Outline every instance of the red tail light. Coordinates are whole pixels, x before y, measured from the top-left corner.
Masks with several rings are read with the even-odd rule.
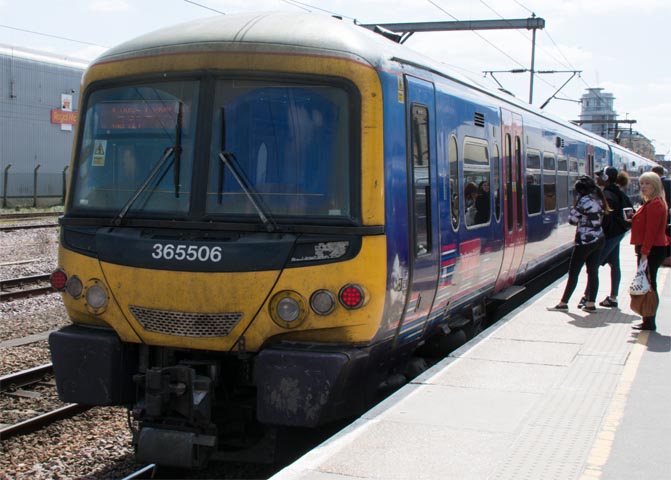
[[[342,305],[346,308],[350,309],[354,309],[358,308],[362,306],[364,302],[364,291],[359,285],[351,284],[342,288],[339,293],[339,299]]]
[[[50,277],[50,282],[53,288],[60,291],[64,289],[67,281],[67,276],[63,270],[59,269],[53,272]]]

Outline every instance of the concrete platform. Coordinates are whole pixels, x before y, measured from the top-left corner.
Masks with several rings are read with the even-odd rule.
[[[627,479],[671,479],[671,282],[667,282],[668,267],[659,271],[660,303],[657,319],[658,332],[637,332],[630,327],[641,319],[629,309],[628,287],[636,268],[635,254],[626,237],[621,246],[622,278],[618,309],[599,307],[597,313],[588,314],[576,308],[587,278],[584,269],[567,313],[546,310],[560,300],[566,278],[554,283],[537,297],[458,350],[327,441],[273,476],[272,480],[433,479]],[[610,269],[601,267],[598,302],[610,291]]]

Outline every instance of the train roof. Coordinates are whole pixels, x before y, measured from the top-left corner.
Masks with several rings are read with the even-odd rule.
[[[484,94],[510,104],[580,133],[598,143],[616,145],[567,121],[546,113],[513,96],[490,89],[444,64],[397,43],[352,22],[320,14],[277,12],[260,12],[209,17],[180,24],[154,31],[121,44],[107,51],[95,60],[93,64],[166,53],[204,51],[250,51],[285,52],[288,48],[297,53],[313,53],[323,55],[328,52],[333,55],[356,60],[370,65],[375,68],[383,69],[399,62],[415,66],[452,80]]]
[[[207,49],[233,51],[238,50],[247,51],[252,47],[256,50],[270,51],[288,48],[321,53],[329,52],[333,55],[356,59],[377,68],[384,68],[392,60],[404,60],[417,65],[430,66],[443,75],[484,90],[483,86],[444,65],[354,23],[321,14],[277,12],[264,12],[217,16],[192,21],[155,31],[133,39],[109,50],[95,61],[104,62],[133,57],[156,54],[166,51],[187,51]]]

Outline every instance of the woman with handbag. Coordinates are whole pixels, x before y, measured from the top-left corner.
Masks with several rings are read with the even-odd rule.
[[[666,234],[666,226],[668,222],[668,207],[664,198],[665,194],[660,177],[653,172],[645,172],[639,178],[641,196],[644,203],[632,217],[631,242],[635,247],[638,263],[647,261],[648,267],[648,275],[651,287],[658,301],[656,273],[666,257],[666,248],[669,244],[669,238]],[[656,330],[656,323],[655,314],[644,316],[641,323],[632,328],[639,330]]]
[[[610,213],[610,209],[603,193],[590,176],[581,176],[575,184],[575,190],[578,195],[575,205],[569,212],[569,223],[577,226],[575,240],[575,245],[570,259],[567,283],[560,302],[549,310],[568,311],[568,302],[577,285],[578,278],[583,265],[587,266],[587,270],[589,290],[585,304],[581,307],[585,312],[596,312],[595,301],[598,289],[598,271],[600,252],[604,244],[604,234],[602,226],[605,214]]]

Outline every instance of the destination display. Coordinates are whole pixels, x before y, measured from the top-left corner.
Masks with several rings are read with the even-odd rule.
[[[121,130],[150,129],[171,130],[175,128],[180,104],[178,101],[142,101],[136,102],[102,103],[95,106],[100,128],[110,130]],[[183,121],[189,118],[183,106]]]

